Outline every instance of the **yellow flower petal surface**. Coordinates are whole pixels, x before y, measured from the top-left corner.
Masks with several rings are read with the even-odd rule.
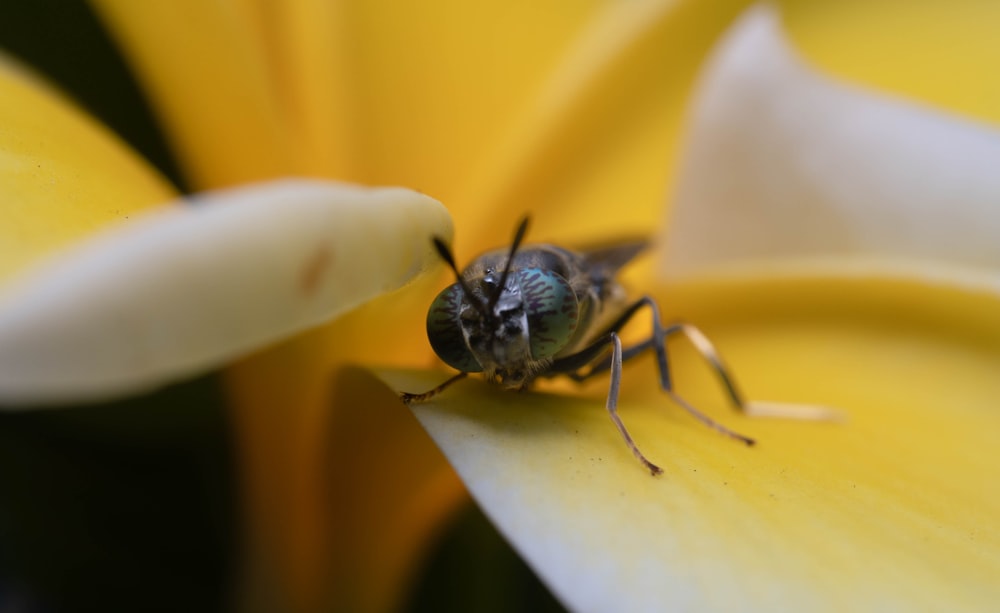
[[[303,161],[311,172],[331,173],[360,182],[406,184],[453,203],[453,191],[489,148],[481,146],[502,134],[548,73],[578,29],[603,3],[599,1],[533,3],[529,4],[457,3],[451,0],[435,0],[414,5],[380,1],[331,3],[323,0],[298,0],[254,12],[268,14],[260,29],[269,45],[273,73],[295,136],[296,149],[309,154]]]
[[[248,610],[316,611],[329,609],[367,611],[394,610],[417,571],[416,563],[457,503],[467,497],[452,468],[398,399],[364,370],[344,366],[344,358],[328,348],[342,342],[339,322],[317,334],[302,335],[239,365],[228,375],[237,381],[232,393],[238,403],[237,433],[239,437],[248,507],[243,599]]]
[[[0,56],[0,205],[3,211],[3,222],[0,226],[0,282],[67,243],[80,238],[110,223],[123,220],[145,207],[173,198],[175,193],[169,184],[111,134],[34,76],[4,56]]]
[[[659,288],[657,298],[696,318],[723,353],[749,398],[824,403],[847,413],[844,423],[809,423],[751,419],[726,413],[724,397],[703,361],[681,342],[671,346],[676,386],[682,395],[725,424],[758,440],[751,449],[723,437],[692,420],[659,392],[652,361],[625,367],[620,414],[643,452],[666,471],[654,479],[636,462],[602,408],[607,379],[588,385],[585,397],[505,392],[478,381],[463,382],[429,403],[412,407],[485,510],[566,605],[575,610],[868,610],[884,608],[982,610],[997,599],[1000,568],[1000,534],[993,519],[1000,510],[995,484],[1000,470],[989,450],[1000,419],[994,405],[1000,386],[994,374],[1000,363],[1000,321],[996,298],[925,286],[862,281],[810,282]],[[396,389],[427,390],[445,375],[389,374]]]
[[[1000,3],[980,0],[958,0],[950,2],[910,2],[903,7],[894,0],[877,0],[861,2],[815,2],[811,0],[781,0],[779,4],[792,39],[808,58],[827,72],[882,90],[918,99],[937,107],[1000,124],[1000,81],[991,76],[1000,61],[1000,47],[994,34],[994,25],[1000,21]]]
[[[749,3],[729,0],[720,2],[679,1],[606,3],[585,25],[512,129],[500,138],[484,164],[473,169],[461,192],[452,201],[470,212],[457,218],[462,237],[472,235],[476,251],[506,238],[507,232],[496,233],[497,214],[509,220],[510,227],[522,212],[531,212],[536,219],[536,237],[587,240],[625,233],[646,233],[660,215],[669,180],[682,110],[698,67],[719,33]],[[475,251],[464,251],[460,240],[460,255],[471,256]]]
[[[368,189],[342,184],[291,180],[206,194],[143,214],[97,235],[8,285],[0,298],[0,398],[5,405],[104,398],[157,385],[203,371],[303,329],[317,325],[376,296],[402,286],[438,260],[427,236],[450,236],[450,220],[445,209],[433,199],[401,188]]]
[[[278,97],[278,89],[270,78],[266,54],[260,46],[250,17],[237,3],[172,2],[158,0],[141,3],[118,0],[96,0],[92,3],[121,45],[133,69],[144,86],[193,185],[202,190],[294,174],[293,155]]]

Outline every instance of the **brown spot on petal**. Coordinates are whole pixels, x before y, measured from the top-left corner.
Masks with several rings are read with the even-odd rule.
[[[326,246],[322,246],[305,262],[300,275],[299,286],[303,294],[310,297],[318,289],[321,283],[323,276],[331,261],[331,254],[329,250]]]

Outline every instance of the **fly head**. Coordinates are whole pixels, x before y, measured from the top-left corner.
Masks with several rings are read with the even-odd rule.
[[[553,271],[535,267],[519,268],[513,264],[527,226],[526,219],[521,222],[508,255],[502,264],[502,268],[471,265],[464,274],[459,273],[449,250],[437,239],[434,244],[455,273],[457,281],[440,293],[432,304],[427,317],[428,338],[437,355],[452,367],[464,372],[484,372],[488,380],[508,388],[520,389],[545,370],[553,357],[570,342],[576,330],[579,317],[579,300],[567,280]]]

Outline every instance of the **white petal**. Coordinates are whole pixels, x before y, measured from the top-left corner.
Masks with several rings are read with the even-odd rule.
[[[150,388],[221,365],[238,356],[336,316],[380,294],[396,289],[437,261],[430,239],[434,235],[451,238],[451,221],[445,208],[432,198],[401,188],[372,189],[318,181],[291,180],[210,193],[154,210],[76,246],[5,287],[0,295],[0,404],[10,406],[96,400]]]
[[[759,6],[748,13],[715,53],[697,94],[673,210],[668,222],[663,268],[670,277],[715,273],[735,273],[749,268],[782,272],[836,270],[856,274],[894,274],[955,283],[962,282],[996,289],[1000,259],[1000,131],[912,103],[841,84],[810,70],[791,50],[780,29],[779,18],[772,6]]]

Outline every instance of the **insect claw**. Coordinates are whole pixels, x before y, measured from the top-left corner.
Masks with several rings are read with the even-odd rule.
[[[415,402],[419,403],[426,399],[427,394],[422,394],[403,392],[399,392],[398,396],[404,404],[409,405]]]

